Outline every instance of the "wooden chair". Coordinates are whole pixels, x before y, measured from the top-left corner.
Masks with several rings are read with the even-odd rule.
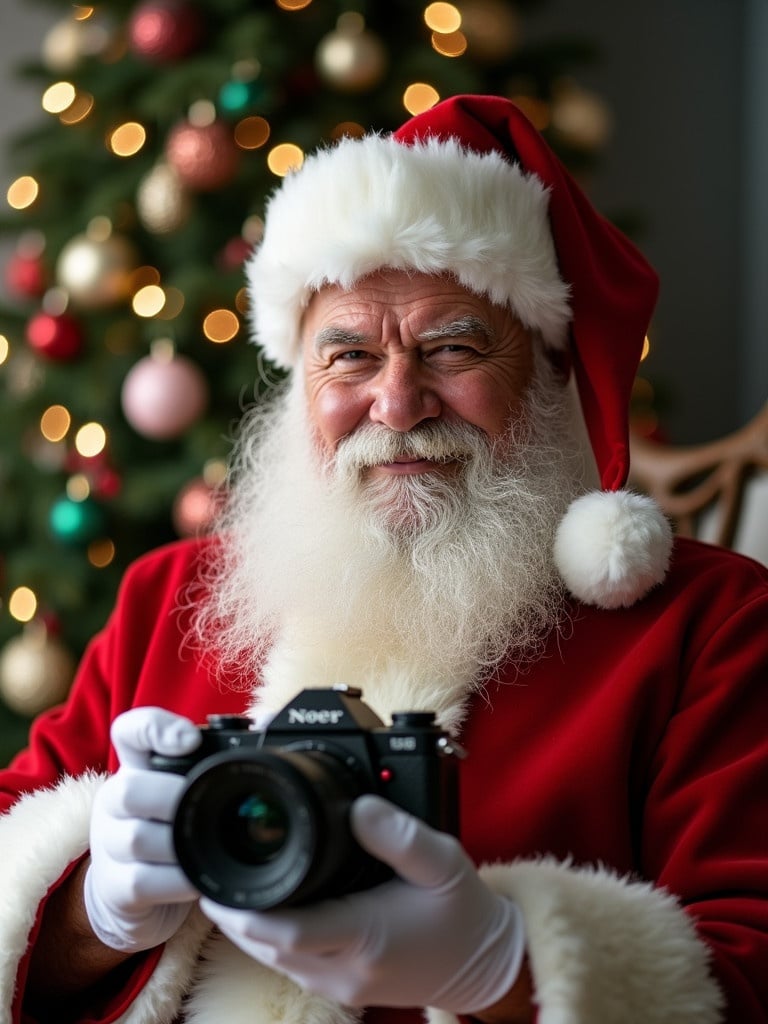
[[[768,403],[741,429],[717,440],[697,445],[675,446],[657,443],[636,435],[631,436],[631,456],[630,485],[652,496],[669,516],[679,534],[698,537],[723,546],[736,548],[765,561],[768,544],[768,477],[759,475],[768,473]],[[753,491],[759,481],[761,508],[751,510],[752,534],[757,530],[758,550],[746,550],[739,542],[739,535]]]

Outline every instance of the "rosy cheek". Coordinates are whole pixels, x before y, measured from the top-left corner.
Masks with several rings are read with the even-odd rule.
[[[327,384],[317,390],[314,396],[310,398],[310,416],[320,437],[325,444],[333,447],[341,438],[354,430],[365,414],[365,401],[355,388],[341,387],[331,384]]]

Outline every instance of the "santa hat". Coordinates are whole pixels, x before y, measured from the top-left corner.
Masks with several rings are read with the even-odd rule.
[[[573,595],[603,608],[629,606],[665,577],[671,548],[670,526],[651,499],[624,490],[629,467],[628,412],[630,393],[658,289],[657,275],[630,241],[598,214],[537,131],[511,101],[493,96],[455,96],[412,118],[393,134],[344,140],[307,158],[300,170],[289,175],[268,203],[264,239],[246,266],[254,337],[271,361],[290,369],[298,360],[300,320],[312,293],[331,282],[347,288],[367,274],[386,266],[428,273],[451,272],[464,287],[512,309],[525,326],[539,334],[546,349],[572,367],[602,490],[577,497],[564,516],[555,541],[555,563]]]

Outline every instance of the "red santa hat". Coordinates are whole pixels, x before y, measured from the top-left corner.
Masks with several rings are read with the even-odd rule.
[[[670,526],[653,501],[624,489],[629,468],[628,413],[630,393],[658,289],[657,275],[630,241],[598,214],[538,132],[511,101],[498,97],[457,95],[410,119],[393,135],[348,139],[308,157],[300,170],[288,176],[268,204],[264,237],[246,269],[255,339],[274,363],[290,369],[298,361],[300,320],[312,293],[330,282],[348,288],[365,275],[384,267],[453,274],[465,287],[513,310],[525,326],[537,333],[546,349],[572,365],[583,414],[603,489],[574,500],[558,530],[553,556],[570,592],[583,601],[607,608],[631,605],[665,577],[671,548]]]

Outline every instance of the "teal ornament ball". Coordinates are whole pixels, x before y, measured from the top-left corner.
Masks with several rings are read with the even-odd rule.
[[[265,87],[259,80],[240,80],[234,79],[225,83],[220,89],[218,99],[218,107],[222,113],[230,115],[240,115],[251,109],[265,97]]]
[[[55,502],[50,511],[50,527],[53,534],[60,542],[69,545],[80,545],[87,544],[102,535],[106,522],[106,516],[102,507],[91,499],[76,502],[67,497],[62,497]]]

